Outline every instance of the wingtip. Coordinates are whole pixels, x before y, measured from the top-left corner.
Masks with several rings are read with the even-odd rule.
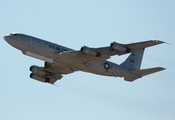
[[[166,42],[159,40],[152,40],[152,41],[157,43],[158,44],[167,43],[165,44],[171,45],[173,44]]]
[[[157,42],[158,44],[165,43],[164,41],[158,40],[152,40],[153,42]]]
[[[166,68],[161,67],[157,67],[161,70],[166,70]]]
[[[166,70],[167,69],[162,67],[162,70]]]

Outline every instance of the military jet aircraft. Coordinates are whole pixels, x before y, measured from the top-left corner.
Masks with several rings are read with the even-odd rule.
[[[113,42],[108,46],[104,47],[94,48],[83,46],[78,50],[74,50],[57,44],[40,39],[35,37],[19,33],[12,33],[3,37],[3,38],[12,46],[20,50],[25,55],[39,59],[44,61],[44,65],[45,66],[41,67],[34,65],[31,66],[30,69],[31,72],[30,77],[36,80],[53,84],[58,80],[62,78],[64,74],[69,74],[77,71],[81,71],[88,72],[100,75],[109,76],[120,77],[124,77],[124,80],[131,82],[146,75],[154,73],[165,69],[166,68],[159,67],[143,69],[140,69],[141,64],[143,55],[145,48],[163,43],[163,41],[157,40],[152,40],[134,43],[128,44],[124,44]],[[120,64],[114,63],[106,60],[112,56],[117,55],[123,55],[129,53],[131,53],[126,60]]]

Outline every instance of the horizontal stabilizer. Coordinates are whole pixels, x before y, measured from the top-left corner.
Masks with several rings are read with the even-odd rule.
[[[140,77],[150,74],[164,70],[166,69],[161,67],[160,67],[157,67],[153,68],[144,69],[132,71],[130,72],[135,75]]]

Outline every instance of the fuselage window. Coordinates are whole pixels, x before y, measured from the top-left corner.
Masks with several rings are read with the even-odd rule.
[[[13,33],[9,34],[12,36],[17,36],[17,34]]]
[[[55,48],[58,50],[60,50],[60,48],[58,47]]]
[[[63,48],[62,51],[67,51],[67,50]]]

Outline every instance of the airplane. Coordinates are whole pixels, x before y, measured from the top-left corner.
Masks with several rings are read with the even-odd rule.
[[[125,81],[131,82],[146,75],[147,75],[164,70],[166,69],[162,67],[149,68],[145,69],[140,69],[145,48],[156,45],[164,43],[163,41],[157,40],[151,40],[140,42],[125,44],[118,43],[114,41],[108,46],[104,47],[94,48],[83,46],[79,50],[75,50],[44,40],[28,35],[20,33],[12,33],[3,37],[9,44],[17,49],[21,50],[23,54],[32,57],[39,59],[44,61],[44,66],[40,67],[33,64],[29,69],[31,71],[30,78],[43,82],[54,84],[56,81],[61,79],[64,75],[79,71],[87,72],[99,75],[108,76],[119,77],[123,77]],[[112,56],[117,55],[122,55],[130,53],[126,60],[120,64],[114,63],[106,60]]]

